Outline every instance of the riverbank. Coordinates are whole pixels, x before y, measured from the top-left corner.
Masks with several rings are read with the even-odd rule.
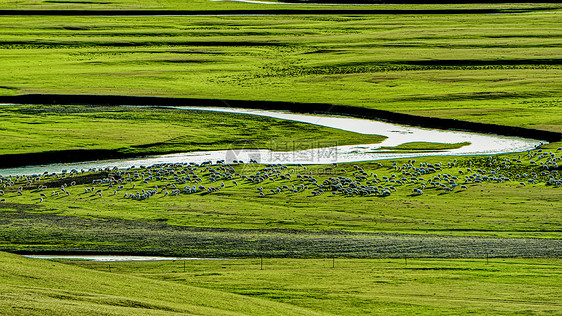
[[[6,175],[13,174],[26,175],[78,170],[117,168],[123,169],[141,165],[146,166],[167,163],[201,163],[209,161],[224,161],[231,164],[241,161],[269,164],[323,164],[446,155],[462,156],[477,155],[490,155],[531,150],[542,144],[539,140],[477,133],[418,128],[410,126],[342,116],[311,114],[298,114],[291,112],[238,108],[178,106],[174,107],[119,106],[49,105],[5,105],[1,110],[14,135],[21,140],[15,144],[11,139],[6,139],[2,149],[7,152],[31,148],[42,155],[35,156],[31,153],[4,155],[6,163],[23,164],[23,168],[0,168],[0,174]],[[85,161],[78,160],[90,151],[73,150],[76,146],[83,147],[84,142],[95,153],[124,158],[94,160],[94,154]],[[57,139],[60,155],[55,152],[41,152],[41,148],[51,149],[51,138]],[[42,165],[37,161],[61,159],[56,164]],[[109,146],[118,149],[98,151],[94,149]],[[53,121],[59,128],[55,134],[51,133]],[[66,157],[80,162],[64,161]],[[130,143],[126,143],[127,135],[131,136]],[[414,150],[400,150],[407,147]],[[180,152],[173,154],[164,154],[168,152]],[[35,135],[26,138],[25,134]]]
[[[340,145],[378,144],[386,138],[372,133],[360,134],[339,129],[268,117],[263,117],[241,113],[217,113],[209,111],[187,111],[179,109],[161,108],[101,106],[77,106],[5,105],[0,108],[0,112],[7,126],[4,132],[6,137],[1,141],[0,166],[6,168],[22,166],[129,158],[161,155],[182,152],[194,152],[224,150],[260,149],[287,152],[295,150],[305,150]],[[226,159],[223,154],[217,161]]]
[[[109,105],[116,106],[120,105],[179,106],[191,106],[222,107],[226,105],[230,107],[269,110],[284,110],[299,113],[309,113],[339,115],[346,115],[354,117],[371,119],[394,123],[430,128],[460,130],[483,133],[489,133],[507,136],[514,136],[544,140],[550,142],[557,142],[562,140],[562,133],[520,127],[481,123],[431,117],[420,116],[381,110],[324,103],[310,103],[263,101],[234,100],[214,99],[186,98],[152,97],[108,95],[68,95],[34,94],[32,95],[0,96],[0,103],[33,104],[56,104]]]

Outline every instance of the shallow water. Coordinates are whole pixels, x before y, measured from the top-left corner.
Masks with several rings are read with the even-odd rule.
[[[380,4],[374,3],[370,4],[366,3],[301,3],[279,2],[266,1],[252,0],[208,0],[214,2],[238,2],[256,4],[279,5],[304,5],[308,6],[312,5],[321,6],[393,6],[397,4]]]
[[[382,135],[388,137],[383,143],[343,146],[319,140],[313,142],[314,147],[324,147],[307,150],[298,150],[304,142],[297,140],[285,143],[271,144],[275,150],[233,149],[182,153],[126,159],[57,164],[5,169],[0,169],[0,176],[24,175],[58,172],[75,169],[79,171],[95,168],[99,169],[109,167],[125,168],[167,163],[198,163],[221,160],[231,163],[235,160],[247,162],[252,159],[260,163],[307,164],[323,164],[378,160],[396,158],[410,158],[423,156],[462,155],[489,155],[513,152],[520,152],[534,149],[542,141],[531,139],[458,131],[422,128],[357,118],[325,115],[299,114],[283,111],[258,110],[237,108],[191,107],[172,107],[184,110],[199,110],[257,115],[307,123],[364,134]],[[400,152],[376,151],[381,147],[391,147],[410,142],[455,143],[468,142],[472,144],[457,149],[428,152]],[[310,145],[308,140],[306,145]]]
[[[138,256],[116,255],[24,255],[24,257],[39,259],[58,259],[81,260],[87,260],[101,262],[112,262],[135,261],[187,261],[210,260],[232,260],[230,259],[204,258],[185,258],[169,257],[147,256]]]

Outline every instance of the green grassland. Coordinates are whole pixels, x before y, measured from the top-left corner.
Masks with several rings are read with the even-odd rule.
[[[283,315],[316,314],[303,308],[251,297],[238,295],[181,284],[139,277],[98,272],[42,260],[24,258],[16,255],[1,253],[0,258],[0,313],[4,315],[121,315],[128,314],[157,315],[185,314],[200,315],[267,315],[276,314]]]
[[[76,260],[59,262],[26,258],[1,252],[0,257],[0,303],[0,314],[32,315],[41,314],[107,315],[139,314],[146,315],[193,314],[233,315],[370,314],[376,315],[431,314],[461,315],[469,313],[479,315],[513,315],[518,314],[543,315],[560,313],[560,259],[526,259],[456,260],[400,259],[265,259],[260,269],[260,259],[202,261],[184,261],[154,262],[117,262],[105,263]]]
[[[307,149],[323,144],[327,146],[378,143],[386,138],[382,136],[360,134],[303,123],[250,115],[166,109],[127,107],[53,106],[6,106],[0,106],[0,115],[3,125],[0,129],[4,137],[0,140],[0,155],[27,153],[36,153],[55,150],[60,151],[76,149],[110,149],[118,153],[139,155],[194,151],[236,149],[240,148],[255,149],[287,150],[292,148]],[[433,144],[437,148],[444,148],[451,145],[443,144]]]
[[[391,147],[381,147],[380,150],[406,151],[415,151],[413,152],[422,151],[437,151],[449,149],[456,149],[461,148],[470,144],[466,142],[453,144],[438,143],[418,142],[411,142],[409,143],[405,143],[397,146]]]
[[[213,258],[254,258],[258,257],[275,258],[404,258],[486,258],[558,258],[562,256],[559,238],[549,238],[536,233],[527,238],[509,233],[493,237],[441,235],[432,234],[378,233],[359,233],[328,230],[322,231],[286,229],[247,229],[203,228],[169,225],[163,220],[122,220],[114,218],[63,216],[37,211],[38,206],[17,206],[20,210],[14,211],[14,205],[0,203],[2,220],[0,226],[2,237],[1,250],[24,253],[43,253],[47,251],[56,253],[107,254],[126,254]]]
[[[264,0],[265,4],[255,3],[247,3],[231,1],[187,0],[183,1],[171,0],[113,0],[109,1],[105,0],[96,1],[88,0],[1,0],[0,9],[17,10],[201,10],[205,11],[222,10],[272,10],[295,9],[360,9],[367,10],[418,9],[441,10],[451,9],[450,5],[434,4],[419,4],[415,5],[409,4],[377,5],[340,5],[316,3],[312,4],[294,2],[290,3],[276,0]],[[454,9],[499,9],[507,12],[532,10],[547,11],[560,7],[556,4],[548,3],[499,3],[493,4],[478,3],[474,4],[455,4]]]
[[[140,1],[122,0],[102,1],[80,0],[32,0],[28,1],[10,0],[2,0],[0,3],[0,9],[23,10],[210,10],[243,10],[260,9],[264,6],[248,3],[225,1],[187,0],[189,1],[163,0],[144,0]],[[312,6],[302,5],[301,7],[305,8]]]
[[[88,17],[1,17],[0,22],[0,62],[5,69],[0,75],[1,95],[37,93],[103,94],[310,102],[325,102],[394,111],[419,115],[533,128],[562,132],[560,93],[562,32],[559,26],[559,11],[549,13],[486,15],[279,16],[223,17]]]
[[[207,261],[186,261],[184,266],[182,261],[166,262],[123,262],[110,264],[111,272],[121,276],[131,275],[160,281],[206,288],[249,296],[270,301],[284,303],[325,314],[354,315],[402,315],[406,314],[427,315],[445,314],[450,315],[474,314],[479,315],[518,315],[522,314],[537,315],[558,314],[562,312],[560,282],[562,278],[559,259],[550,260],[538,259],[495,259],[487,260],[383,259],[263,259],[263,267],[259,259]],[[65,263],[100,271],[108,271],[108,263],[73,260]]]
[[[184,262],[120,263],[104,264],[79,261],[60,263],[28,259],[0,253],[0,314],[298,314],[560,314],[562,189],[547,182],[561,177],[552,159],[560,159],[559,142],[531,152],[484,157],[434,157],[324,166],[288,166],[290,177],[255,183],[242,178],[210,180],[210,171],[202,167],[196,171],[206,188],[225,186],[216,192],[184,193],[183,186],[194,182],[134,178],[148,169],[130,170],[120,176],[124,188],[91,182],[110,176],[107,171],[74,175],[43,176],[38,181],[21,178],[3,179],[0,199],[0,250],[111,253],[244,258],[236,260],[195,262]],[[0,96],[37,93],[151,96],[331,103],[412,114],[562,132],[561,48],[560,5],[552,4],[455,5],[459,8],[539,9],[535,12],[494,15],[361,15],[144,17],[0,16]],[[71,149],[107,149],[136,154],[231,148],[240,139],[261,147],[294,139],[333,139],[339,144],[374,143],[383,139],[292,122],[238,115],[137,108],[79,106],[29,106],[3,105],[0,109],[0,155]],[[169,9],[206,10],[304,8],[331,8],[312,5],[270,5],[192,0],[182,3],[174,1],[24,1],[0,1],[0,9]],[[297,176],[312,175],[319,184],[332,177],[349,177],[366,186],[375,173],[380,181],[373,185],[396,187],[389,196],[319,193],[311,181],[300,180]],[[412,165],[440,163],[443,167],[411,182]],[[449,145],[412,143],[391,150],[437,150]],[[242,176],[263,172],[264,165],[233,165]],[[122,197],[156,187],[159,194],[143,200]],[[448,191],[427,181],[435,177],[446,184],[454,176],[459,186]],[[392,6],[392,8],[448,9],[445,5]],[[488,178],[477,183],[464,177],[477,174]],[[303,184],[311,187],[295,192],[285,189]],[[421,196],[415,193],[422,183],[427,184]],[[389,6],[360,6],[375,10]],[[182,191],[176,196],[172,183]],[[501,174],[511,181],[496,180]],[[266,258],[261,270],[259,256]]]
[[[291,178],[257,183],[241,178],[264,171],[264,165],[235,165],[236,176],[231,179],[210,180],[210,171],[205,168],[194,170],[202,182],[168,179],[147,179],[149,170],[137,169],[139,176],[134,178],[134,169],[115,178],[122,180],[123,188],[118,188],[119,183],[92,184],[92,179],[104,179],[109,173],[44,177],[28,185],[28,179],[4,180],[3,222],[1,226],[3,237],[2,250],[99,251],[218,256],[323,256],[323,252],[354,257],[398,256],[406,253],[417,256],[458,257],[481,257],[493,248],[497,255],[509,257],[558,256],[561,227],[562,192],[560,187],[546,183],[551,178],[560,179],[559,172],[544,169],[545,157],[538,159],[539,153],[556,159],[562,152],[541,150],[525,154],[513,154],[489,157],[434,157],[418,158],[414,164],[442,162],[443,168],[425,175],[423,180],[409,180],[413,171],[406,160],[341,164],[336,168],[323,166],[291,166],[282,172],[291,174]],[[355,179],[356,185],[393,186],[392,194],[349,195],[324,187],[324,194],[316,195],[317,187],[310,180],[302,181],[299,176],[312,175],[318,184],[339,176]],[[505,238],[523,238],[530,248],[512,252],[501,250]],[[460,237],[501,238],[495,246],[481,244],[463,252],[470,242]],[[457,178],[458,186],[450,192],[430,183],[435,176],[447,184],[444,176]],[[149,199],[137,200],[123,196],[154,189],[156,185],[158,193]],[[219,187],[223,189],[209,193],[206,189],[187,195],[183,186],[202,185],[206,188]],[[405,248],[416,240],[429,242],[420,251]],[[465,177],[479,174],[490,178],[479,183],[470,181]],[[383,238],[389,241],[388,249],[375,247]],[[533,244],[544,243],[545,252],[536,252]],[[416,195],[413,189],[419,188],[426,183],[423,195]],[[439,250],[457,244],[461,251]],[[294,192],[288,189],[302,185],[310,188]],[[67,187],[68,195],[59,187],[73,182],[77,185]],[[48,190],[38,190],[38,185],[48,185]],[[173,194],[174,184],[179,189],[178,195]],[[263,187],[264,196],[259,195],[258,187]],[[179,175],[187,169],[176,167]],[[375,173],[380,182],[372,181]],[[278,193],[271,192],[287,185]],[[386,235],[356,235],[365,233]],[[158,167],[150,171],[156,175]],[[509,181],[498,181],[507,176]],[[63,225],[56,221],[69,221]],[[41,202],[41,193],[46,194]]]

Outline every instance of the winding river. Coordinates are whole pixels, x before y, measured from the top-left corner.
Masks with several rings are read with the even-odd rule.
[[[345,146],[323,143],[321,139],[315,144],[325,147],[316,149],[287,151],[295,143],[279,144],[279,151],[245,149],[192,152],[171,154],[128,159],[78,162],[5,169],[0,169],[0,176],[23,175],[58,172],[75,169],[80,170],[97,169],[109,167],[125,168],[167,163],[200,163],[208,161],[226,160],[229,164],[235,160],[247,162],[251,159],[267,164],[275,163],[292,164],[324,164],[379,160],[397,158],[410,158],[424,156],[490,155],[531,150],[541,143],[539,140],[459,131],[431,129],[408,126],[357,118],[325,115],[299,114],[288,112],[237,108],[199,107],[169,107],[184,110],[197,110],[236,113],[269,117],[318,125],[363,134],[374,134],[388,137],[382,143]],[[395,152],[379,149],[383,147],[391,147],[410,142],[457,143],[467,142],[471,144],[457,149],[427,152]]]

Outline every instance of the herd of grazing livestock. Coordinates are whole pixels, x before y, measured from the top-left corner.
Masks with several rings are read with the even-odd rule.
[[[99,198],[110,196],[137,201],[141,201],[158,196],[164,198],[187,194],[197,194],[203,196],[216,193],[226,188],[241,189],[251,186],[256,198],[263,198],[283,194],[303,194],[311,198],[326,194],[353,197],[375,196],[386,197],[404,189],[412,197],[423,195],[427,191],[445,193],[462,190],[481,183],[515,183],[522,188],[531,185],[558,188],[562,187],[562,178],[559,173],[562,149],[552,151],[535,150],[505,159],[500,156],[474,157],[458,161],[454,159],[450,162],[417,162],[412,159],[398,163],[385,161],[372,163],[316,166],[274,164],[261,165],[254,161],[245,165],[241,160],[231,164],[224,161],[197,163],[181,163],[134,167],[123,169],[114,168],[64,171],[60,173],[49,173],[27,176],[0,176],[0,202],[7,203],[10,197],[28,196],[31,203],[68,197],[74,194],[84,194]],[[80,185],[81,191],[68,189]]]

